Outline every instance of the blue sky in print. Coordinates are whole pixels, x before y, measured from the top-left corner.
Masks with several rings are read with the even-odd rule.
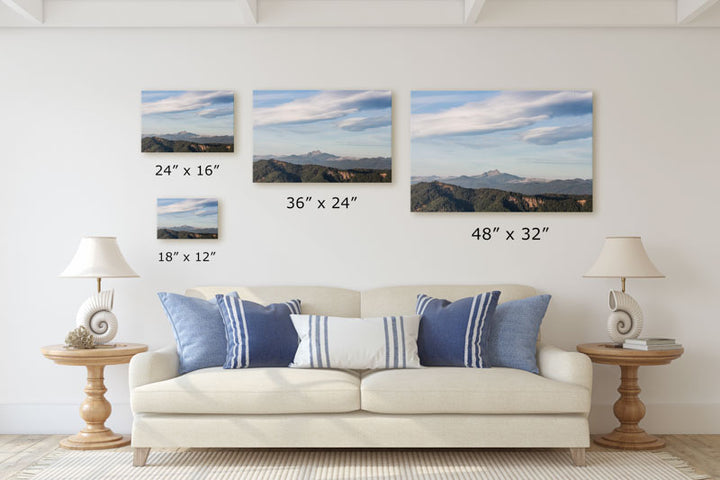
[[[391,157],[392,132],[391,127],[391,92],[387,90],[260,90],[254,92],[253,100],[254,142],[254,156],[301,154],[317,150],[343,157]]]
[[[591,91],[413,91],[411,101],[411,152],[413,176],[442,176],[475,175],[494,169],[522,177],[567,179],[574,178],[591,179],[593,154],[593,100]]]
[[[183,226],[189,226],[199,228],[218,228],[218,200],[213,198],[161,198],[157,200],[157,228],[169,228]]]
[[[175,133],[184,131],[204,136],[234,136],[234,92],[225,90],[197,91],[142,91],[142,136]]]

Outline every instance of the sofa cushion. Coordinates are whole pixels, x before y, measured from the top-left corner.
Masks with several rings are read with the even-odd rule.
[[[432,297],[445,299],[452,301],[475,295],[479,292],[496,291],[501,291],[499,303],[533,296],[537,294],[534,288],[522,285],[500,284],[488,284],[484,285],[417,285],[384,287],[361,291],[360,305],[361,315],[342,315],[368,317],[381,316],[391,312],[397,315],[412,314],[416,312],[417,294],[423,293]],[[306,310],[305,297],[297,293],[291,298],[301,298],[303,302],[303,313],[317,313]],[[229,292],[237,289],[239,287],[227,287]],[[319,313],[333,315],[333,313],[324,311]]]
[[[132,396],[132,408],[135,413],[237,414],[326,413],[349,412],[359,410],[359,374],[351,371],[278,368],[226,369],[217,367],[198,370],[172,379],[136,387]]]
[[[418,337],[418,351],[421,364],[425,366],[463,366],[471,368],[484,368],[489,366],[486,350],[488,326],[496,307],[500,294],[499,290],[479,294],[451,302],[447,300],[434,298],[424,294],[418,294],[416,312],[422,316]]]
[[[226,294],[237,291],[239,298],[264,305],[282,302],[295,298],[302,300],[302,312],[306,314],[316,314],[351,317],[360,316],[360,292],[343,288],[299,286],[261,286],[257,287],[247,286],[207,286],[191,288],[186,291],[186,295],[201,298],[208,300],[214,298],[218,294]],[[409,314],[414,313],[411,308]]]
[[[223,365],[225,359],[226,343],[225,328],[223,324],[223,320],[215,298],[210,301],[161,291],[158,295],[167,316],[170,321],[176,341],[179,360],[179,374],[183,374],[194,370]]]
[[[498,306],[489,324],[487,347],[487,351],[490,367],[505,367],[521,369],[534,373],[539,373],[536,358],[536,347],[540,326],[549,304],[551,295],[539,295],[528,298],[506,302]]]
[[[420,364],[417,352],[417,338],[420,319],[419,315],[358,318],[292,314],[291,318],[300,341],[291,367],[302,368],[337,368],[360,369],[410,368],[419,368]]]
[[[298,346],[298,337],[289,315],[300,313],[300,300],[296,299],[281,303],[276,303],[265,306],[246,300],[242,300],[236,295],[219,295],[215,296],[224,324],[227,347],[224,365],[225,369],[268,367],[286,367],[291,363]]]
[[[587,413],[590,408],[590,392],[584,387],[552,380],[521,370],[505,368],[492,368],[480,369],[456,367],[429,367],[424,369],[392,370],[364,372],[361,382],[361,408],[366,411],[388,414],[516,414]]]

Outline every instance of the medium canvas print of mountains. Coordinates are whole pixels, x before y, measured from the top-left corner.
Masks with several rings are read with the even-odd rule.
[[[261,90],[253,93],[254,132],[253,181],[259,183],[293,182],[316,183],[343,183],[358,182],[387,183],[392,181],[391,92],[386,90]]]
[[[157,202],[157,239],[218,239],[218,200],[211,198],[159,198]]]
[[[593,187],[593,97],[591,91],[413,91],[411,102],[412,173],[411,186],[411,211],[416,212],[591,212]]]
[[[163,152],[182,152],[193,153],[216,152],[234,152],[234,92],[225,90],[215,90],[211,91],[142,91],[142,128],[141,151],[154,153]]]

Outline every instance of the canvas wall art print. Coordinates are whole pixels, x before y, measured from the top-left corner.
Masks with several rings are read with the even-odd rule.
[[[213,198],[158,198],[157,203],[157,239],[218,239],[218,200]]]
[[[253,93],[254,132],[253,181],[262,183],[283,182],[323,183],[328,182],[391,182],[392,164],[391,156],[392,144],[392,96],[389,90],[261,90]]]
[[[411,210],[415,212],[591,212],[593,185],[593,95],[591,91],[413,91],[411,95]]]
[[[194,153],[217,152],[234,152],[234,92],[225,90],[192,91],[182,90],[180,91],[142,91],[142,128],[141,151],[154,153],[161,152],[179,152]]]

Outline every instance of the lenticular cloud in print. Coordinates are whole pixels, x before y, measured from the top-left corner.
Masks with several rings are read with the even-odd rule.
[[[254,91],[254,142],[253,181],[262,183],[275,182],[391,182],[392,159],[391,110],[392,96],[389,90],[363,90],[355,91],[333,90],[316,90],[268,91]]]
[[[411,187],[411,210],[415,212],[591,212],[593,185],[593,96],[591,91],[413,91],[411,103],[412,172]]]
[[[213,198],[158,198],[157,203],[157,239],[218,239],[218,200]]]
[[[197,91],[142,91],[142,129],[141,152],[188,152],[193,153],[216,152],[234,152],[234,92],[225,90]]]

